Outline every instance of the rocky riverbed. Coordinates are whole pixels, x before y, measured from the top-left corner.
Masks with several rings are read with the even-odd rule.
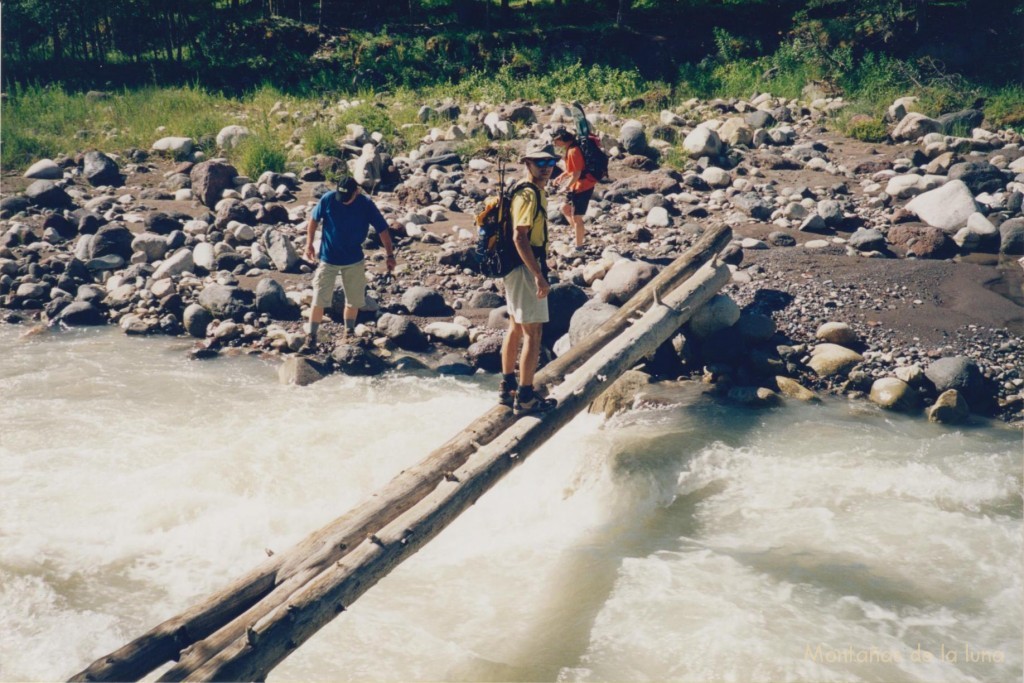
[[[934,120],[908,111],[914,103],[900,99],[890,109],[892,143],[869,144],[839,137],[822,127],[827,117],[845,105],[840,98],[789,102],[766,94],[747,100],[692,101],[652,118],[632,119],[626,107],[588,107],[612,158],[611,180],[599,186],[588,216],[588,251],[572,252],[570,231],[558,212],[561,197],[551,197],[552,322],[545,328],[545,359],[561,353],[598,325],[711,225],[729,224],[735,239],[723,255],[734,269],[733,282],[620,388],[608,411],[630,402],[647,378],[701,377],[730,400],[754,406],[813,399],[815,390],[837,392],[947,422],[967,420],[970,412],[1019,422],[1024,414],[1024,271],[1017,261],[1024,252],[1024,151],[1019,133],[985,129],[983,112],[968,110]],[[413,149],[389,149],[380,134],[350,124],[345,142],[351,158],[304,155],[301,132],[312,122],[328,120],[353,102],[338,102],[311,113],[274,107],[274,124],[290,131],[301,172],[248,178],[186,137],[156,139],[151,150],[98,151],[37,162],[22,176],[5,174],[0,209],[0,317],[34,332],[74,325],[117,324],[128,334],[193,335],[196,359],[247,351],[282,357],[282,379],[307,383],[330,371],[372,375],[390,369],[423,369],[452,374],[496,371],[505,313],[499,284],[473,271],[474,214],[498,181],[493,151],[471,159],[459,154],[460,141],[480,133],[514,149],[570,120],[565,106],[521,102],[504,105],[438,103],[421,109],[421,120],[435,127]],[[337,323],[323,326],[320,356],[295,356],[305,337],[301,320],[311,300],[311,265],[302,260],[307,214],[338,171],[352,172],[372,192],[397,238],[399,266],[394,278],[386,277],[380,244],[367,243],[371,295],[355,339],[343,339]],[[216,134],[215,148],[228,149],[248,133],[243,121]],[[663,162],[670,150],[687,155],[685,170],[673,170]],[[338,289],[331,312],[339,320],[344,298]]]

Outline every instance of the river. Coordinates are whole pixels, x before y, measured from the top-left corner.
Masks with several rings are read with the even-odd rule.
[[[726,406],[679,389],[676,404],[628,413],[607,422],[588,414],[576,419],[435,539],[275,669],[269,681],[1010,681],[1022,678],[1022,433],[994,424],[953,429],[836,400],[763,412]],[[352,507],[493,405],[496,380],[398,376],[371,379],[334,376],[306,388],[280,386],[274,362],[246,356],[199,362],[185,360],[186,340],[127,338],[113,328],[21,337],[26,328],[6,326],[0,337],[0,681],[60,680],[193,603]]]

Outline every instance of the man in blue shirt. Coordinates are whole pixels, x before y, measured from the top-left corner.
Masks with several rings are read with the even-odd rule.
[[[304,257],[311,262],[320,261],[313,278],[314,299],[309,318],[309,336],[303,351],[314,350],[325,307],[331,305],[336,279],[340,274],[345,297],[344,320],[347,334],[354,331],[359,309],[365,306],[366,273],[362,245],[368,234],[371,225],[377,232],[386,251],[386,267],[390,273],[395,267],[394,249],[387,222],[373,202],[363,194],[354,178],[348,177],[339,182],[337,190],[325,193],[314,208],[307,225],[307,239]],[[319,255],[314,254],[313,241],[319,223],[323,225]]]

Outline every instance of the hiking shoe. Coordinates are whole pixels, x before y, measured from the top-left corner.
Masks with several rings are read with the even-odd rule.
[[[310,336],[302,345],[299,349],[297,353],[301,355],[311,355],[316,354],[317,350],[317,344],[315,340]]]
[[[534,393],[530,399],[522,399],[517,393],[513,407],[513,414],[517,416],[524,415],[544,413],[549,411],[555,408],[557,404],[556,400],[548,398],[543,398]]]
[[[499,387],[499,397],[498,401],[500,405],[506,406],[510,408],[514,406],[514,402],[518,392],[516,386],[509,386],[503,380]]]

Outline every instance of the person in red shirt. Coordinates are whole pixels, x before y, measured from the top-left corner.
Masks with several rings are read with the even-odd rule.
[[[556,186],[568,184],[567,202],[562,206],[562,211],[574,229],[576,250],[582,252],[585,242],[584,216],[597,183],[596,177],[585,171],[585,162],[581,148],[575,135],[561,126],[553,133],[552,140],[554,145],[565,150],[565,171],[553,180]]]

